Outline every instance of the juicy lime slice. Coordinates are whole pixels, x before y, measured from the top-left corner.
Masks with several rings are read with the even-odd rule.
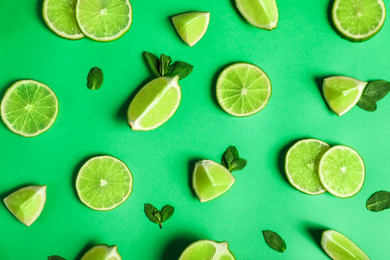
[[[175,28],[177,32],[184,42],[191,47],[193,46],[203,37],[207,30],[209,24],[210,16],[210,12],[190,12],[181,14],[172,17],[172,21]]]
[[[75,17],[75,7],[77,0],[44,0],[43,5],[43,17],[46,23],[51,30],[58,35],[64,38],[74,40],[83,38],[84,36],[77,24]]]
[[[14,133],[27,137],[34,137],[48,130],[54,122],[58,113],[58,101],[54,92],[47,86],[39,82],[31,80],[24,80],[14,83],[6,92],[1,103],[1,117],[7,127]]]
[[[103,244],[99,245],[97,245],[93,247],[89,250],[82,256],[81,260],[121,260],[122,258],[118,251],[117,250],[117,246],[110,246]]]
[[[324,79],[323,84],[323,91],[325,99],[329,106],[337,115],[341,116],[347,112],[355,106],[359,100],[367,83],[350,77],[340,76],[335,76],[333,77],[329,77]]]
[[[323,232],[321,240],[322,247],[329,257],[335,260],[370,260],[368,256],[357,246],[350,240],[340,233],[334,230],[328,230]]]
[[[359,192],[363,185],[365,174],[365,168],[363,160],[356,151],[348,147],[339,145],[340,146],[334,146],[324,153],[319,162],[319,177],[322,184],[328,192],[338,197],[344,198],[352,196]]]
[[[277,27],[278,19],[278,10],[277,5],[275,0],[235,0],[237,9],[239,10],[242,15],[248,22],[254,26],[262,29],[271,30]]]
[[[132,130],[142,131],[146,131],[154,129],[160,126],[173,116],[179,106],[181,98],[181,90],[178,81],[180,77],[176,76],[172,78],[168,77],[160,77],[153,80],[144,86],[136,95],[130,104],[128,111],[128,124],[131,126]]]
[[[235,180],[231,173],[223,166],[211,160],[203,160],[196,163],[194,169],[192,178],[193,184],[193,188],[197,196],[201,202],[206,202],[211,200],[221,195],[227,191],[234,184]]]
[[[7,196],[4,200],[5,205],[14,216],[20,221],[27,226],[30,226],[40,215],[44,207],[46,200],[46,186],[28,186],[20,189],[14,192]]]
[[[287,177],[292,186],[301,191],[307,194],[314,195],[320,194],[326,191],[320,182],[317,171],[318,171],[318,166],[321,156],[329,149],[329,145],[319,140],[313,139],[305,139],[297,142],[289,149],[286,156],[285,165],[285,169]]]
[[[226,242],[218,242],[210,240],[201,240],[193,243],[186,248],[182,253],[179,258],[179,260],[235,260],[234,255],[230,252],[229,248],[229,244]]]
[[[110,156],[98,156],[90,159],[81,167],[76,180],[76,190],[81,201],[87,206],[95,210],[105,211],[113,209],[122,204],[130,195],[132,191],[133,181],[132,175],[129,169],[122,161]]]
[[[132,22],[132,8],[129,0],[107,0],[103,1],[99,0],[78,0],[76,6],[76,20],[81,30],[85,36],[97,41],[112,41],[119,38],[129,30]]]
[[[219,76],[216,85],[216,89],[217,99],[222,109],[231,115],[240,117],[252,115],[262,110],[266,105],[271,95],[271,83],[266,73],[256,66],[248,63],[236,63],[225,68]]]
[[[386,14],[385,6],[383,0],[335,0],[332,9],[332,17],[333,23],[340,34],[345,38],[351,41],[365,41],[372,37],[380,31],[384,23]]]

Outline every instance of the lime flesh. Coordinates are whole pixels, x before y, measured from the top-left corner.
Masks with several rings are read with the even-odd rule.
[[[203,37],[207,30],[209,24],[210,16],[210,12],[187,12],[189,13],[180,14],[172,17],[172,21],[177,32],[184,42],[191,47],[193,46]]]
[[[92,248],[88,251],[82,256],[81,260],[121,260],[122,258],[117,250],[117,246],[110,246],[103,244],[99,245],[97,245]]]
[[[195,242],[188,246],[182,253],[179,258],[179,260],[235,260],[234,255],[230,251],[228,247],[229,246],[227,242],[217,242],[210,240],[202,240]]]
[[[271,30],[277,27],[278,19],[278,10],[277,5],[275,0],[236,0],[236,4],[237,8],[245,19],[254,26],[262,29]]]

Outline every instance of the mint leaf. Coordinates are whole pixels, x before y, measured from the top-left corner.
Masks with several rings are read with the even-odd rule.
[[[363,93],[360,99],[357,104],[359,107],[367,111],[371,112],[376,110],[377,106],[376,102],[377,102],[382,99],[389,93],[390,89],[390,82],[388,82],[383,80],[379,80],[377,81],[370,81],[365,88]]]
[[[166,74],[169,70],[170,64],[172,61],[171,57],[163,54],[161,54],[160,61],[160,74],[161,76],[165,76]]]
[[[51,256],[50,257],[49,255],[48,260],[67,260],[65,258],[55,255]]]
[[[375,100],[373,100],[370,96],[366,96],[362,95],[357,104],[357,106],[358,106],[364,110],[371,112],[375,111],[377,109],[377,105]]]
[[[144,211],[146,215],[150,221],[159,225],[162,230],[162,223],[169,219],[173,214],[174,213],[174,209],[172,206],[168,205],[164,206],[161,211],[154,207],[153,205],[149,204],[145,204],[144,209]]]
[[[244,159],[240,158],[238,159],[234,159],[230,165],[229,170],[231,172],[241,170],[247,165],[247,161]]]
[[[158,77],[161,76],[159,72],[160,64],[158,57],[151,53],[145,51],[144,54],[144,56],[153,74]]]
[[[378,191],[371,195],[369,199],[366,202],[366,206],[368,210],[375,212],[384,211],[382,210],[389,209],[390,207],[390,192],[386,191]]]
[[[222,157],[221,164],[231,172],[239,170],[241,170],[247,165],[247,161],[245,159],[239,158],[239,153],[236,147],[233,146],[229,146],[225,152]]]
[[[87,78],[87,86],[89,89],[96,90],[100,88],[102,86],[103,82],[103,73],[101,69],[97,67],[93,67],[89,72]]]
[[[268,230],[262,232],[266,243],[268,246],[276,251],[283,253],[286,249],[286,245],[283,239],[276,233],[272,231]]]
[[[170,67],[168,72],[166,75],[166,76],[173,77],[177,75],[178,75],[180,79],[184,79],[186,77],[192,72],[193,68],[193,66],[185,62],[177,61],[179,62],[176,62]]]
[[[167,220],[173,215],[174,211],[174,207],[170,206],[171,205],[167,205],[163,207],[161,211],[162,218],[162,222],[165,222]]]

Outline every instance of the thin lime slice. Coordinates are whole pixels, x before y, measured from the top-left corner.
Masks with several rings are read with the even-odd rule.
[[[340,233],[334,230],[328,230],[323,232],[321,240],[322,247],[329,257],[335,260],[371,260],[362,250],[346,237]]]
[[[248,63],[236,63],[225,68],[219,76],[216,85],[216,93],[218,102],[224,111],[231,115],[240,117],[252,115],[262,110],[268,102],[271,95],[271,83],[266,73],[256,66]]]
[[[329,149],[329,145],[319,140],[313,139],[305,139],[297,142],[289,149],[286,156],[285,165],[285,169],[287,177],[292,186],[301,191],[307,194],[314,195],[320,194],[326,191],[320,182],[317,171],[318,171],[318,166],[321,156]]]
[[[278,10],[277,5],[275,0],[235,0],[237,9],[239,10],[242,15],[248,22],[254,26],[262,29],[271,30],[277,27],[278,19]]]
[[[347,112],[355,106],[359,100],[367,83],[350,77],[340,76],[335,76],[333,77],[329,77],[324,79],[323,84],[323,89],[324,97],[329,106],[337,115],[341,116]]]
[[[363,160],[357,152],[351,148],[339,145],[340,146],[334,146],[324,153],[319,162],[319,177],[322,184],[328,192],[338,197],[344,198],[352,196],[359,192],[363,185],[365,176],[365,168]]]
[[[77,0],[76,9],[76,20],[81,30],[85,36],[97,41],[112,41],[117,39],[124,35],[129,29],[132,23],[132,8],[129,0],[107,0],[103,1],[99,0]]]
[[[98,156],[90,159],[81,167],[76,180],[76,190],[81,201],[87,206],[95,210],[105,211],[113,209],[122,204],[130,195],[132,191],[133,181],[132,175],[129,169],[122,161],[110,156]]]
[[[117,246],[110,246],[103,244],[99,245],[97,245],[93,247],[82,256],[81,260],[122,260],[121,256],[117,250]]]
[[[9,211],[20,221],[27,226],[29,226],[36,221],[36,220],[40,215],[44,207],[46,200],[46,186],[28,186],[20,189],[12,193],[5,198],[4,202]]]
[[[218,242],[210,240],[200,240],[193,243],[186,248],[182,253],[179,258],[179,260],[235,260],[234,256],[229,249],[229,244],[226,242]]]
[[[207,30],[209,24],[210,16],[210,12],[189,12],[187,13],[180,14],[172,17],[172,21],[177,32],[184,42],[191,47],[193,46],[203,37]]]
[[[332,9],[332,17],[333,23],[341,36],[351,41],[359,42],[367,40],[379,32],[383,25],[385,20],[386,14],[385,6],[383,0],[335,0]]]
[[[178,81],[180,77],[176,76],[172,78],[168,77],[160,77],[153,80],[147,84],[139,91],[131,102],[128,111],[128,124],[131,126],[132,130],[141,131],[146,131],[154,129],[160,126],[173,116],[179,106],[181,98],[181,90]]]
[[[58,101],[54,92],[47,86],[39,82],[31,80],[24,80],[14,83],[6,92],[1,103],[1,117],[7,127],[14,133],[27,137],[34,137],[48,130],[53,125],[58,113]]]
[[[51,30],[58,35],[64,38],[73,40],[80,39],[84,37],[84,35],[79,28],[76,21],[75,16],[75,10],[76,0],[44,0],[43,5],[43,17],[46,23]]]

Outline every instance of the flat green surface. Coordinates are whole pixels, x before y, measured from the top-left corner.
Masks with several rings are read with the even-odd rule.
[[[328,259],[319,246],[322,230],[331,228],[341,232],[357,244],[371,259],[387,259],[390,234],[389,210],[373,214],[365,208],[366,199],[377,190],[390,190],[389,158],[390,96],[379,102],[378,111],[371,114],[356,107],[340,118],[329,110],[320,93],[323,76],[344,75],[364,80],[389,79],[390,41],[390,26],[387,20],[380,33],[367,42],[352,43],[339,37],[328,21],[328,1],[278,1],[280,18],[277,29],[270,32],[258,29],[248,24],[239,14],[231,1],[133,1],[133,27],[121,38],[113,42],[101,43],[86,39],[75,41],[65,40],[50,31],[41,18],[41,0],[4,1],[0,10],[0,73],[0,95],[15,81],[28,78],[43,82],[54,90],[59,100],[59,114],[51,129],[39,136],[30,139],[15,135],[0,122],[1,154],[0,179],[0,194],[3,198],[16,188],[28,185],[47,185],[47,202],[41,215],[31,227],[26,227],[13,217],[4,206],[0,206],[0,244],[1,260],[42,259],[55,254],[72,260],[96,243],[116,244],[123,259],[164,260],[177,259],[186,246],[198,239],[226,240],[237,259],[249,260],[264,259]],[[366,181],[361,191],[352,198],[342,199],[326,194],[311,196],[303,194],[292,187],[284,176],[284,157],[288,147],[300,138],[318,138],[332,145],[339,144],[350,146],[359,152],[366,164]],[[193,73],[181,82],[183,97],[178,111],[166,124],[150,132],[133,132],[126,123],[126,112],[132,93],[152,78],[141,55],[145,50],[158,54],[162,52],[195,65]],[[79,202],[74,187],[75,177],[83,162],[90,157],[102,154],[114,156],[126,163],[133,174],[134,186],[130,197],[123,205],[109,212],[96,212]],[[234,62],[249,62],[257,65],[265,71],[271,79],[273,91],[270,101],[263,111],[248,118],[239,118],[228,115],[217,104],[214,90],[216,76],[220,69]],[[194,163],[201,159],[218,160],[229,145],[236,145],[242,157],[248,160],[248,166],[242,171],[235,173],[236,183],[226,194],[212,201],[201,204],[191,191],[189,182]],[[177,35],[168,17],[185,11],[211,11],[211,20],[207,33],[198,44],[190,49]],[[160,228],[145,217],[143,210],[144,203],[151,203],[159,208],[167,204],[175,206],[175,214]],[[286,241],[287,249],[282,255],[268,248],[262,236],[262,230],[274,230]],[[106,74],[103,86],[97,91],[89,90],[86,85],[87,73],[97,65]]]

